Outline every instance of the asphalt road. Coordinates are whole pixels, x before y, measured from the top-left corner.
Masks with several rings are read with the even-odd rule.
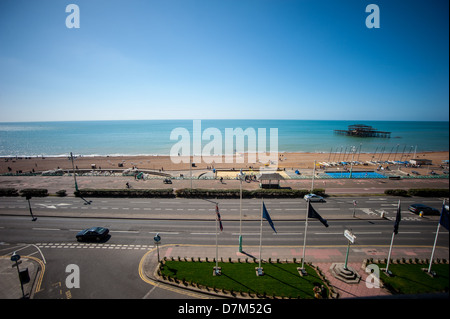
[[[33,214],[38,217],[43,216],[118,218],[165,219],[179,219],[214,220],[215,202],[218,203],[221,214],[223,220],[240,220],[240,205],[239,200],[230,200],[172,199],[131,199],[127,198],[111,199],[94,198],[88,199],[89,203],[79,198],[71,197],[51,197],[39,198],[35,197],[30,201]],[[325,215],[331,218],[351,218],[354,209],[358,217],[377,217],[383,210],[388,216],[397,209],[398,197],[329,197],[325,203],[313,203],[321,215]],[[305,220],[306,202],[302,199],[266,199],[264,202],[271,215],[272,219]],[[0,215],[30,215],[28,203],[23,197],[0,198]],[[242,220],[259,220],[261,208],[261,199],[243,199],[242,204]],[[442,206],[442,199],[436,198],[401,198],[403,212],[415,217],[406,210],[410,204],[420,202],[440,210]],[[353,205],[354,200],[358,203]]]
[[[48,197],[31,199],[33,213],[37,220],[32,222],[27,203],[23,198],[0,198],[0,254],[4,255],[18,249],[25,255],[41,256],[33,244],[40,248],[47,261],[46,269],[41,292],[36,294],[36,298],[189,298],[176,292],[149,285],[140,278],[138,268],[143,255],[154,247],[153,236],[159,232],[164,244],[215,245],[215,204],[204,200],[120,199],[93,199],[89,205],[77,198]],[[345,246],[347,242],[343,235],[344,229],[351,229],[357,237],[358,245],[388,245],[392,234],[398,198],[389,197],[375,197],[341,198],[328,198],[327,203],[314,203],[314,207],[330,225],[327,229],[317,220],[308,220],[308,246]],[[276,226],[277,234],[272,230],[267,222],[263,222],[263,245],[281,246],[302,246],[305,225],[306,203],[302,200],[272,200],[264,201]],[[402,219],[395,245],[429,246],[433,244],[439,216],[420,217],[407,211],[408,205],[414,202],[421,202],[440,209],[443,199],[402,198]],[[218,236],[220,245],[237,245],[240,229],[239,200],[218,200],[224,229]],[[259,242],[261,200],[244,200],[242,230],[244,246],[257,246]],[[107,241],[84,247],[76,246],[75,234],[80,230],[94,225],[109,227],[111,236]],[[79,265],[82,289],[68,289],[65,284],[68,273],[66,267],[72,264]],[[449,247],[448,231],[441,227],[442,234],[438,239],[438,246]],[[381,211],[385,213],[385,219],[380,218]],[[357,200],[357,205],[353,206],[353,200]]]

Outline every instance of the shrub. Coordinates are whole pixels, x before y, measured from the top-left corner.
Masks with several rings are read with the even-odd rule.
[[[240,196],[240,189],[195,189],[185,188],[183,189],[177,189],[175,192],[176,196],[182,198],[211,198],[238,199]],[[301,198],[310,192],[307,190],[279,189],[259,189],[255,190],[242,190],[242,198]],[[314,189],[313,192],[318,195],[322,196],[326,194],[324,189]]]
[[[448,197],[450,193],[449,189],[437,189],[424,188],[420,189],[409,189],[408,191],[408,195],[412,196],[431,197]]]
[[[7,196],[18,196],[18,190],[14,188],[0,188],[0,197]]]
[[[24,189],[20,190],[20,195],[23,197],[28,197],[26,196],[35,197],[44,197],[48,196],[48,191],[47,189],[33,188],[27,188],[29,189]]]
[[[408,191],[403,189],[386,189],[384,192],[384,194],[388,195],[397,196],[408,196]]]
[[[88,197],[111,197],[134,198],[169,198],[174,197],[173,191],[172,187],[167,189],[81,189],[77,192],[75,192],[75,196]]]
[[[56,192],[56,195],[60,197],[64,197],[68,194],[66,194],[66,190],[60,190]]]

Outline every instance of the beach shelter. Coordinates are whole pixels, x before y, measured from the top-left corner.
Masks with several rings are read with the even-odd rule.
[[[276,173],[260,173],[262,174],[258,174],[257,178],[260,182],[260,187],[263,188],[279,188],[279,186],[280,180],[284,180],[284,179],[280,174]]]

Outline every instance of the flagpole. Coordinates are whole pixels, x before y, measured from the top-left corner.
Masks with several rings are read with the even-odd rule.
[[[438,223],[435,239],[433,247],[428,270],[429,275],[431,272],[431,268],[434,255],[436,245],[439,232],[440,228],[440,223]]]
[[[259,269],[261,269],[261,263],[262,255],[261,257],[262,251],[262,223],[263,205],[263,198],[261,202],[260,219],[260,239],[259,256]]]
[[[305,220],[305,230],[303,248],[302,265],[301,270],[303,274],[307,274],[306,273],[304,266],[305,257],[306,243],[306,239],[308,222],[309,208],[310,207],[309,198],[307,201],[307,208]]]
[[[428,270],[429,275],[431,272],[431,268],[434,255],[435,249],[437,242],[437,240],[440,228],[440,220],[437,227],[437,229],[436,234],[433,247],[431,256],[430,260],[430,264]],[[443,207],[445,204],[445,199],[443,202]],[[442,215],[442,212],[441,213]]]
[[[391,253],[393,244],[394,236],[395,238],[395,234],[394,231],[392,235],[391,242],[388,256],[387,265],[385,271],[385,272],[389,274],[389,269],[388,271],[390,261]]]
[[[240,217],[239,234],[239,252],[243,253],[242,252],[242,173],[242,169],[240,175],[239,173],[240,187]]]
[[[218,270],[218,216],[216,216],[216,273]]]
[[[392,235],[390,247],[388,255],[387,265],[385,271],[389,276],[390,274],[388,267],[389,269],[390,260],[392,249],[394,239],[396,231],[394,225],[394,230]],[[400,201],[399,199],[397,210],[397,215],[400,209]],[[396,218],[396,223],[397,221],[397,216]],[[398,228],[398,225],[397,226]]]

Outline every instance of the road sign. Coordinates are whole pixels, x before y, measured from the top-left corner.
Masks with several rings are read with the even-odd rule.
[[[11,256],[11,261],[16,262],[19,260],[20,260],[21,256],[15,253]]]
[[[349,230],[345,230],[344,235],[353,245],[354,243],[356,238],[357,237],[353,235]]]
[[[158,232],[154,238],[154,241],[157,243],[159,243],[161,239],[161,236],[160,238],[159,234]]]

